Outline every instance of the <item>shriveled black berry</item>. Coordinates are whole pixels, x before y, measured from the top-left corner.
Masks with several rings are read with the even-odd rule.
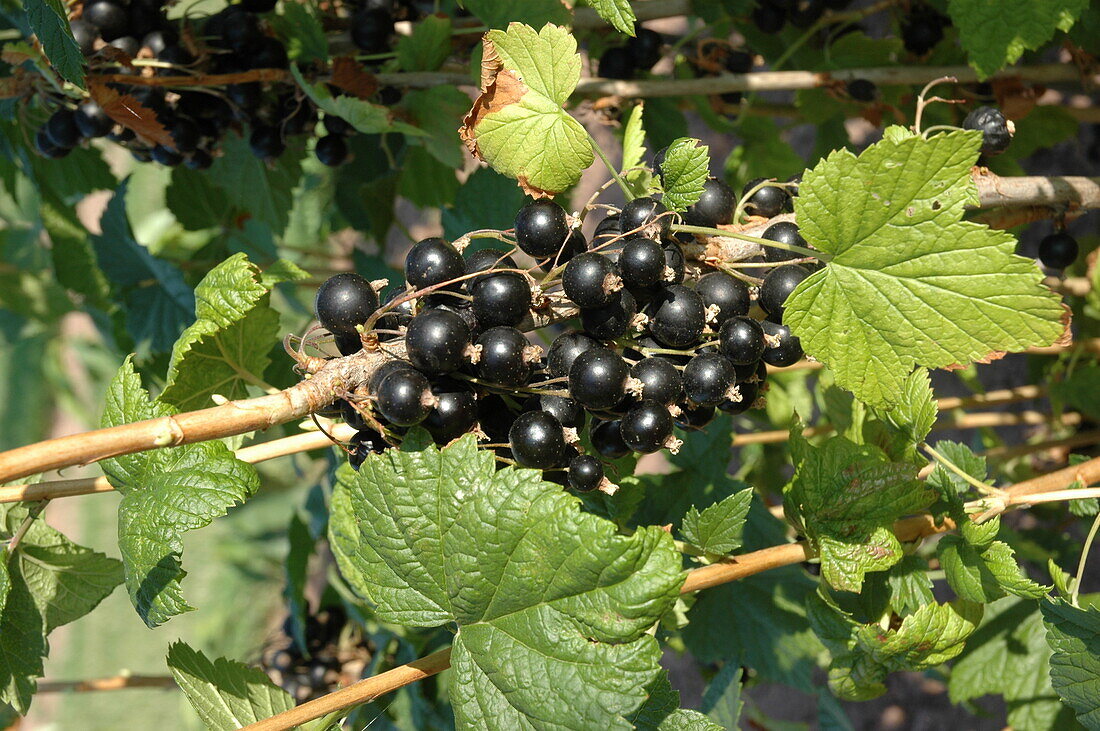
[[[649,70],[660,60],[663,41],[658,32],[636,25],[635,29],[636,35],[632,38],[628,39],[626,47],[633,65],[637,68],[643,70]]]
[[[627,289],[622,289],[615,293],[611,303],[603,307],[583,309],[580,314],[581,324],[585,332],[594,338],[601,340],[612,340],[622,336],[626,333],[637,312],[637,303],[633,295]]]
[[[413,318],[406,331],[405,342],[407,352],[410,362],[418,369],[427,373],[445,374],[458,370],[466,361],[466,350],[471,344],[471,330],[461,316],[450,310],[436,307],[420,313]]]
[[[338,167],[348,160],[349,152],[347,144],[343,135],[329,134],[318,139],[315,148],[315,154],[320,162],[329,167]]]
[[[547,412],[533,411],[520,414],[512,425],[509,431],[509,440],[514,457],[520,465],[544,470],[560,465],[565,447],[563,428],[556,418]]]
[[[575,332],[568,332],[560,335],[554,340],[547,354],[547,366],[551,376],[555,378],[567,377],[574,361],[582,353],[592,348],[600,345],[597,340],[583,333]]]
[[[96,27],[101,37],[108,42],[128,34],[128,14],[123,6],[110,0],[96,0],[84,5],[82,19]]]
[[[590,492],[598,488],[604,477],[604,470],[602,462],[592,455],[579,455],[572,458],[569,463],[567,477],[570,488],[578,492]]]
[[[1060,270],[1066,268],[1076,260],[1079,250],[1079,245],[1075,238],[1063,231],[1046,236],[1039,244],[1039,260],[1047,267]]]
[[[252,151],[255,156],[264,160],[270,160],[278,157],[285,151],[286,145],[279,127],[261,124],[254,127],[250,136],[249,142]]]
[[[744,206],[744,210],[751,215],[760,216],[770,218],[780,214],[791,198],[784,189],[776,186],[769,185],[759,189],[748,198]],[[744,187],[741,194],[743,198],[748,195],[750,190],[762,183],[766,182],[767,178],[759,178],[749,181]]]
[[[704,328],[705,320],[705,310],[701,296],[695,291],[683,285],[674,284],[663,288],[646,308],[645,312],[649,319],[648,326],[649,333],[659,342],[668,348],[681,349],[692,347],[699,342]]]
[[[800,234],[796,224],[789,221],[782,221],[771,225],[762,233],[762,238],[783,244],[807,247],[807,242]],[[771,246],[763,246],[765,261],[772,262],[781,262],[801,257],[798,253]]]
[[[71,110],[64,108],[56,110],[45,123],[44,128],[50,141],[57,147],[70,148],[75,147],[81,141],[81,133],[76,121],[76,114]]]
[[[597,422],[592,428],[590,434],[592,445],[599,454],[608,459],[617,459],[628,455],[631,451],[623,440],[620,427],[620,422],[616,420]]]
[[[523,275],[511,271],[484,275],[472,289],[472,307],[480,325],[485,328],[497,325],[518,325],[528,315],[532,301],[531,285]]]
[[[617,290],[617,282],[614,263],[607,257],[597,252],[586,252],[573,258],[566,264],[562,277],[562,284],[565,294],[573,303],[582,308],[602,307],[611,303]]]
[[[621,356],[608,348],[600,346],[585,351],[576,358],[570,368],[568,378],[569,390],[573,398],[588,409],[610,409],[620,402],[625,394],[626,380],[629,375],[629,368]]]
[[[439,444],[446,444],[471,430],[477,421],[477,414],[475,394],[462,384],[451,380],[446,380],[441,383],[432,385],[431,390],[437,402],[423,423],[424,428],[432,435],[434,441]]]
[[[765,311],[777,319],[781,319],[784,311],[784,303],[797,286],[810,275],[810,271],[800,265],[790,264],[777,267],[771,271],[765,276],[759,291],[758,302]]]
[[[662,281],[665,265],[665,256],[660,244],[656,241],[641,235],[633,235],[627,239],[619,255],[617,266],[624,285],[631,289],[642,289],[654,286]]]
[[[764,330],[758,321],[749,317],[739,316],[725,321],[719,329],[718,334],[720,353],[736,365],[747,365],[754,364],[759,361],[765,351]]]
[[[982,153],[988,156],[998,155],[1004,152],[1011,142],[1012,134],[1009,123],[1005,118],[1001,111],[993,107],[983,106],[975,109],[966,116],[962,125],[964,129],[981,131],[984,135],[981,149]]]
[[[556,203],[547,199],[539,199],[524,206],[517,214],[515,221],[515,234],[519,248],[533,257],[540,259],[556,255],[566,242],[570,233],[566,211]]]
[[[714,227],[720,224],[731,224],[736,205],[736,197],[734,191],[723,181],[716,178],[709,178],[704,183],[702,195],[696,203],[686,209],[683,215],[685,223],[693,226]]]
[[[428,380],[422,373],[411,368],[402,368],[395,370],[382,379],[374,393],[377,409],[386,420],[397,426],[412,426],[420,423],[428,416],[433,400]]]
[[[604,51],[599,60],[597,72],[600,77],[614,79],[627,80],[632,79],[636,70],[632,54],[627,47],[612,47]]]
[[[453,245],[441,238],[434,237],[421,240],[408,252],[405,262],[405,275],[408,282],[416,289],[420,289],[444,283],[462,276],[465,272],[465,263],[461,255]],[[453,288],[460,288],[462,283],[455,283]]]
[[[571,398],[552,394],[532,395],[524,404],[524,411],[545,411],[555,416],[564,427],[569,427],[578,429],[582,428],[585,422],[585,411],[577,401]]]
[[[793,335],[788,326],[765,320],[761,324],[765,334],[779,339],[779,344],[774,347],[770,345],[766,347],[762,359],[766,364],[778,367],[784,367],[792,365],[800,360],[804,354],[798,337]]]
[[[487,248],[472,252],[465,261],[465,275],[481,272],[488,272],[493,269],[516,269],[516,261],[504,250],[492,248]],[[465,290],[470,291],[484,277],[474,277],[464,281]]]
[[[74,119],[81,136],[87,138],[94,138],[103,137],[110,133],[115,123],[94,100],[90,100],[78,105]]]
[[[361,50],[369,54],[381,53],[388,50],[390,38],[394,31],[394,19],[387,9],[364,6],[352,16],[350,27],[350,33],[353,44]]]
[[[365,322],[378,309],[379,303],[377,294],[366,279],[355,273],[348,272],[335,275],[326,280],[317,291],[314,306],[316,316],[322,326],[335,335],[357,335],[355,328]]]
[[[751,304],[749,288],[744,282],[725,272],[715,271],[704,275],[695,283],[695,290],[700,296],[705,308],[715,306],[719,309],[712,324],[716,329],[729,318],[748,314]]]
[[[531,366],[525,358],[525,350],[530,344],[522,333],[514,327],[498,326],[487,330],[477,339],[477,345],[481,346],[481,353],[476,366],[479,377],[492,383],[510,387],[520,386],[525,384],[531,371]]]
[[[661,202],[652,197],[641,197],[632,200],[625,204],[620,213],[620,228],[625,233],[636,231],[659,239],[668,236],[671,230],[672,216]]]
[[[669,406],[681,397],[683,389],[683,374],[670,361],[662,357],[648,357],[637,362],[631,367],[630,376],[642,382],[640,398],[655,401]]]
[[[854,79],[847,82],[846,87],[847,92],[850,97],[857,101],[868,103],[875,101],[878,95],[877,86],[871,81],[864,79]]]
[[[651,400],[644,400],[626,412],[620,422],[620,431],[624,442],[633,452],[650,453],[660,450],[672,435],[673,419],[666,405]]]
[[[725,356],[715,353],[703,353],[693,357],[684,369],[684,392],[688,400],[697,405],[716,406],[727,398],[727,392],[737,379],[733,365]]]

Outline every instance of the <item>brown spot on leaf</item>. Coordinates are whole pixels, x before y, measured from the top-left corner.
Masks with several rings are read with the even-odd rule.
[[[102,82],[93,81],[89,85],[89,94],[109,117],[121,125],[133,131],[136,135],[144,140],[175,149],[174,140],[164,126],[157,118],[155,112],[141,104],[131,95],[122,95]]]
[[[942,208],[942,204],[937,200],[933,200],[931,204],[931,206],[932,210],[937,211],[941,209]]]
[[[349,56],[340,56],[333,60],[331,84],[359,98],[366,99],[372,96],[378,90],[378,83],[376,77],[365,70],[361,64]]]

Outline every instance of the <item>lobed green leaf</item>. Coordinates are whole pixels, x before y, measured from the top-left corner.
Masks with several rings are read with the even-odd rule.
[[[671,210],[682,212],[699,200],[703,191],[703,186],[709,175],[709,147],[694,138],[681,138],[674,141],[668,148],[661,168],[660,182],[663,193],[663,203]]]

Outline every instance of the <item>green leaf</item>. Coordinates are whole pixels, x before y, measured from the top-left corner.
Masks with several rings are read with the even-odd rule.
[[[1050,662],[1050,677],[1052,686],[1065,703],[1077,713],[1077,719],[1088,729],[1100,728],[1100,611],[1093,607],[1079,609],[1062,600],[1049,600],[1040,603],[1048,642],[1053,652]]]
[[[685,540],[707,553],[718,554],[730,553],[741,547],[743,529],[753,497],[752,488],[732,494],[721,501],[706,508],[700,513],[693,505],[685,515],[682,525],[682,530]]]
[[[281,5],[281,14],[268,16],[268,20],[273,24],[279,36],[285,43],[288,57],[292,62],[306,64],[315,61],[327,61],[329,57],[328,41],[320,20],[308,4],[291,2]]]
[[[774,178],[781,181],[794,174],[803,172],[806,166],[805,161],[781,135],[781,130],[772,119],[765,117],[741,117],[738,121],[738,135],[744,141],[731,151],[724,164],[727,180],[738,192],[747,182],[761,177]]]
[[[435,71],[441,67],[451,51],[451,40],[452,25],[449,17],[438,15],[429,15],[420,22],[415,24],[411,34],[399,37],[396,46],[397,60],[404,71]]]
[[[926,561],[914,555],[907,555],[885,573],[891,594],[891,605],[896,613],[903,616],[914,612],[924,605],[934,601],[933,585],[928,576],[928,566]]]
[[[737,731],[744,703],[741,699],[742,677],[742,669],[738,663],[727,662],[711,681],[703,694],[701,709],[720,726],[728,731]]]
[[[341,118],[357,130],[365,134],[373,134],[394,131],[409,135],[418,135],[423,134],[419,129],[403,122],[394,120],[389,109],[346,94],[335,96],[324,82],[312,83],[307,81],[297,65],[291,64],[291,71],[296,81],[309,98],[324,112]]]
[[[805,175],[795,205],[801,233],[811,245],[831,255],[828,265],[801,283],[787,300],[784,320],[800,338],[805,351],[826,363],[835,371],[836,382],[867,403],[881,408],[895,402],[914,366],[945,367],[1052,342],[1063,332],[1061,299],[1041,285],[1041,273],[1033,261],[1015,255],[1012,235],[961,219],[964,205],[978,202],[969,170],[977,158],[981,137],[977,132],[958,131],[923,139],[915,136],[895,142],[885,138],[856,157],[846,150],[836,151]]]
[[[646,686],[659,675],[657,643],[646,632],[674,602],[684,577],[670,535],[656,527],[641,528],[630,536],[619,535],[613,523],[578,510],[579,501],[531,470],[495,467],[492,452],[479,449],[471,434],[439,451],[422,431],[407,435],[401,449],[369,457],[357,473],[342,467],[332,501],[330,542],[342,574],[354,590],[374,604],[380,619],[406,625],[431,627],[454,621],[459,629],[453,645],[451,699],[460,728],[540,727],[546,718],[563,727],[631,728],[626,716],[644,703]]]
[[[403,97],[402,106],[426,136],[409,138],[409,145],[420,145],[441,163],[453,169],[460,169],[465,161],[464,149],[459,138],[458,130],[463,116],[469,107],[469,97],[454,87],[439,86],[429,89],[411,90]]]
[[[43,659],[48,652],[44,619],[38,611],[31,594],[17,567],[9,564],[7,550],[2,550],[0,556],[0,574],[0,591],[4,596],[4,603],[0,613],[0,702],[11,705],[19,714],[25,716],[37,687],[37,678],[43,676]]]
[[[271,343],[279,338],[279,315],[270,305],[269,289],[258,281],[259,272],[244,254],[235,254],[211,270],[195,289],[196,305],[195,322],[186,329],[174,346],[167,376],[167,384],[157,400],[185,411],[212,406],[212,396],[217,395],[233,400],[246,397],[248,384],[255,385],[270,362],[269,355]]]
[[[452,201],[454,206],[442,209],[442,219],[445,236],[452,241],[470,231],[485,228],[507,229],[513,225],[516,212],[524,203],[523,193],[508,179],[489,168],[479,168],[460,186]]]
[[[294,707],[296,703],[288,693],[275,685],[261,669],[225,658],[209,659],[201,652],[193,649],[182,641],[176,641],[170,645],[167,657],[167,663],[177,683],[207,728],[213,731],[233,731]]]
[[[981,482],[985,482],[988,474],[985,457],[977,455],[965,444],[951,441],[940,441],[935,444],[935,450],[968,475]],[[937,462],[927,481],[929,485],[937,489],[946,502],[954,507],[957,515],[961,515],[962,507],[961,495],[966,494],[972,487],[969,482],[945,466]]]
[[[482,80],[483,90],[460,131],[474,155],[505,175],[516,178],[524,190],[531,194],[558,193],[573,185],[595,158],[588,135],[580,124],[562,108],[579,80],[581,63],[575,38],[564,28],[548,23],[538,32],[526,25],[511,23],[506,31],[492,30],[485,37],[486,76]]]
[[[222,189],[228,201],[251,214],[253,218],[267,225],[278,235],[286,228],[292,204],[292,193],[301,175],[300,150],[289,149],[270,167],[252,153],[248,140],[236,133],[224,136],[221,148],[224,154],[216,159],[210,171],[211,180]]]
[[[183,533],[205,526],[233,505],[242,502],[259,488],[259,479],[254,467],[236,459],[225,444],[217,439],[168,449],[159,449],[102,460],[100,464],[111,484],[123,494],[119,507],[119,546],[125,568],[126,585],[137,612],[149,627],[154,627],[181,613],[193,609],[182,597],[181,581],[186,572],[182,569]],[[128,357],[110,384],[101,426],[106,428],[140,420],[170,416],[178,412],[169,405],[150,400]],[[167,424],[162,443],[170,443],[172,435]]]
[[[1100,418],[1100,365],[1094,363],[1075,368],[1068,378],[1053,385],[1051,390],[1055,397],[1074,409],[1080,411],[1093,419]]]
[[[709,174],[709,147],[694,138],[681,138],[676,140],[668,147],[664,161],[661,166],[660,184],[664,193],[663,202],[671,210],[682,212],[698,201],[702,194],[704,184]]]
[[[624,128],[621,173],[628,186],[636,196],[643,196],[648,190],[651,174],[642,167],[646,151],[645,142],[645,131],[643,125],[644,102],[640,101],[631,109]]]
[[[587,0],[588,4],[592,6],[601,17],[622,33],[631,36],[635,35],[634,27],[636,16],[628,0]]]
[[[64,79],[72,83],[81,89],[85,88],[84,79],[85,63],[83,55],[73,36],[68,20],[68,13],[62,0],[24,0],[24,5],[32,31],[41,43],[46,56]]]
[[[439,162],[427,147],[411,146],[406,149],[397,192],[421,208],[440,208],[452,201],[457,193],[460,184],[453,169]]]
[[[1050,670],[1051,655],[1037,603],[1009,597],[988,605],[983,622],[967,642],[965,650],[954,663],[948,680],[948,690],[952,702],[959,704],[991,694],[1003,695],[1007,706],[1009,727],[1025,730],[1065,729],[1073,727],[1072,715],[1057,699],[1051,685]]]
[[[900,397],[894,407],[884,413],[885,419],[903,435],[909,446],[914,447],[924,442],[936,420],[938,413],[938,408],[931,386],[928,371],[921,368],[912,372],[905,381]]]
[[[722,731],[722,727],[717,725],[699,711],[680,709],[680,693],[672,688],[667,673],[663,672],[647,688],[649,697],[633,718],[633,728],[639,731]]]
[[[519,22],[534,27],[541,27],[549,23],[564,25],[570,24],[572,17],[570,11],[560,0],[466,0],[465,7],[491,28],[504,29],[512,22]]]
[[[305,595],[309,558],[313,553],[315,542],[305,522],[296,513],[291,518],[287,531],[287,537],[289,546],[287,557],[284,563],[285,584],[283,594],[290,620],[291,634],[300,647],[306,647],[306,624],[309,607]]]
[[[937,546],[937,554],[945,571],[948,582],[959,597],[974,602],[989,603],[1010,593],[1025,598],[1039,598],[1045,595],[1049,589],[1030,580],[1022,572],[1015,559],[1013,550],[1009,545],[1000,541],[994,541],[984,547],[977,547],[958,535],[945,535]]]
[[[784,490],[784,507],[788,517],[803,529],[822,559],[822,575],[831,586],[846,591],[859,592],[866,572],[885,570],[899,561],[903,554],[901,546],[891,529],[894,519],[921,510],[932,502],[934,495],[916,476],[917,466],[889,461],[881,451],[870,445],[859,445],[840,437],[833,437],[821,447],[804,446],[804,455],[798,464],[793,480]]]
[[[192,231],[220,227],[227,224],[236,211],[234,204],[224,191],[215,184],[210,174],[193,170],[185,166],[177,166],[171,170],[171,181],[165,190],[165,203],[178,222],[185,228]]]
[[[1026,50],[1037,50],[1048,42],[1057,30],[1068,31],[1078,17],[1089,5],[1088,0],[1050,0],[1046,2],[1033,2],[1029,0],[948,0],[947,9],[953,23],[958,30],[960,43],[967,52],[970,64],[983,80],[1004,67],[1016,62]]]

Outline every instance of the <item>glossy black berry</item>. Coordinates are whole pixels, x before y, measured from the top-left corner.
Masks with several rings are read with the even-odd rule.
[[[905,49],[914,55],[921,56],[925,55],[943,39],[944,35],[943,29],[946,22],[946,18],[930,7],[922,5],[913,8],[910,13],[901,24],[901,35]]]
[[[315,155],[320,162],[329,167],[337,167],[345,163],[350,155],[346,140],[342,135],[334,134],[329,134],[318,139],[315,148]]]
[[[413,426],[423,421],[429,413],[434,399],[430,390],[430,385],[426,377],[418,371],[408,367],[395,370],[382,379],[374,393],[377,409],[387,421],[398,426]]]
[[[581,324],[584,332],[594,338],[601,340],[612,340],[625,335],[638,310],[637,303],[633,295],[627,289],[622,289],[615,293],[611,303],[603,307],[583,309],[580,314]]]
[[[747,365],[754,364],[759,361],[765,351],[764,331],[759,322],[749,317],[739,316],[725,321],[719,329],[718,334],[720,353],[736,365]]]
[[[524,411],[545,411],[556,417],[563,427],[569,427],[578,429],[582,428],[585,422],[585,411],[577,401],[571,398],[552,394],[541,394],[530,397],[524,404]]]
[[[637,68],[643,70],[650,70],[661,58],[663,41],[659,33],[644,27],[636,26],[636,35],[632,38],[628,39],[626,47],[633,65]]]
[[[672,435],[673,419],[666,405],[651,400],[644,400],[627,411],[620,421],[620,431],[624,442],[633,452],[650,453],[660,450]]]
[[[540,268],[547,273],[560,266],[564,265],[578,255],[588,251],[588,243],[582,231],[576,229],[571,232],[564,245],[556,254],[540,264]]]
[[[423,426],[432,436],[434,441],[439,444],[446,444],[471,430],[477,421],[477,412],[475,394],[468,388],[459,383],[448,380],[441,383],[432,385],[431,390],[437,401],[434,407],[423,422]]]
[[[465,275],[481,272],[487,272],[493,269],[516,269],[516,261],[504,250],[492,248],[486,248],[471,253],[465,261]],[[465,288],[468,292],[484,277],[474,277],[464,281]]]
[[[1043,265],[1052,269],[1064,269],[1074,262],[1078,256],[1079,248],[1078,243],[1074,237],[1065,232],[1057,232],[1042,239],[1039,246],[1039,258]]]
[[[44,128],[39,128],[34,137],[34,144],[36,152],[41,156],[48,159],[59,159],[64,157],[70,153],[73,148],[61,147],[54,144],[49,138]]]
[[[120,51],[127,56],[131,58],[137,55],[141,47],[140,42],[132,36],[122,36],[111,41],[108,45]]]
[[[719,404],[717,408],[725,413],[736,415],[748,410],[756,400],[759,394],[759,383],[752,381],[737,381],[736,388],[738,399],[728,399]]]
[[[765,349],[762,359],[766,364],[778,367],[784,367],[792,365],[800,360],[804,354],[799,339],[791,333],[789,327],[766,320],[760,323],[766,335],[778,338],[779,342],[775,347],[768,345]]]
[[[465,261],[455,247],[442,238],[432,237],[420,241],[408,252],[405,262],[405,275],[408,282],[416,289],[420,289],[448,282],[462,276],[465,272]],[[453,288],[461,287],[461,283],[455,283]]]
[[[620,355],[606,347],[598,346],[585,351],[576,358],[570,368],[568,377],[569,391],[574,399],[588,409],[610,409],[620,402],[625,394],[626,382],[629,375],[629,367]]]
[[[802,173],[797,173],[792,175],[785,181],[787,185],[786,189],[788,193],[792,198],[798,196],[801,182],[803,177]]]
[[[560,335],[554,340],[547,354],[547,366],[551,376],[555,378],[567,377],[574,362],[579,355],[587,350],[599,346],[599,342],[593,338],[583,333],[573,332],[568,332]]]
[[[566,264],[562,277],[562,284],[565,294],[573,303],[582,308],[602,307],[611,303],[618,288],[618,280],[615,273],[615,265],[609,258],[597,252],[586,252],[575,257]]]
[[[729,318],[747,314],[751,305],[749,287],[742,281],[725,272],[715,271],[702,276],[695,284],[695,290],[700,296],[706,309],[715,306],[719,309],[710,324],[716,329]]]
[[[598,422],[593,425],[590,434],[591,441],[594,448],[599,454],[608,459],[617,459],[628,455],[631,451],[623,440],[620,427],[620,422],[616,420]]]
[[[617,265],[623,284],[630,289],[642,289],[654,286],[661,282],[665,267],[665,256],[660,244],[656,241],[641,235],[633,235],[627,239],[619,255]]]
[[[697,405],[716,406],[727,398],[727,392],[737,379],[733,365],[725,356],[715,353],[703,353],[693,357],[684,369],[684,393],[688,400]]]
[[[99,34],[98,29],[88,21],[79,19],[70,21],[70,28],[82,54],[86,56],[91,55],[94,51],[94,43]]]
[[[636,69],[631,52],[627,47],[612,47],[604,51],[599,60],[597,72],[600,77],[612,79],[628,80],[633,78]]]
[[[810,271],[800,265],[790,264],[777,267],[771,271],[765,276],[758,295],[758,304],[770,315],[781,320],[786,300],[798,285],[810,275]]]
[[[341,419],[349,426],[356,430],[360,430],[368,427],[368,423],[360,411],[347,400],[338,401]]]
[[[632,200],[625,204],[620,213],[620,228],[624,233],[639,232],[659,239],[668,236],[671,230],[672,216],[661,202],[652,197],[640,197]]]
[[[252,152],[255,156],[264,160],[271,160],[279,157],[285,150],[286,146],[281,131],[278,127],[263,124],[254,126],[249,141]]]
[[[1012,134],[1009,123],[1005,118],[1001,111],[993,107],[983,106],[975,109],[966,116],[962,125],[964,129],[981,131],[984,135],[981,149],[982,153],[988,156],[998,155],[1004,152],[1011,142]]]
[[[769,218],[779,215],[790,201],[790,197],[784,189],[776,186],[769,185],[759,189],[748,198],[744,206],[745,212],[751,215]],[[759,178],[748,182],[744,187],[741,194],[743,198],[748,195],[750,190],[762,183],[766,182],[766,178]]]
[[[705,308],[701,296],[695,291],[683,285],[671,285],[662,289],[646,308],[645,313],[648,317],[648,332],[659,342],[668,348],[681,349],[692,347],[699,342],[704,328],[705,320]]]
[[[513,387],[525,384],[531,371],[531,366],[527,361],[525,353],[530,344],[522,333],[514,327],[498,326],[487,330],[478,338],[477,344],[482,349],[476,366],[478,376],[483,380],[503,386]]]
[[[751,15],[753,23],[761,32],[768,34],[775,34],[781,31],[786,21],[786,16],[783,11],[767,2],[759,2],[753,10]]]
[[[326,280],[318,290],[315,299],[314,308],[317,319],[324,328],[335,335],[357,335],[355,328],[365,322],[378,309],[379,303],[377,294],[366,279],[355,273],[348,272],[335,275]]]
[[[590,492],[598,488],[604,478],[604,470],[602,462],[592,455],[579,455],[572,458],[569,463],[567,477],[570,488],[577,492]]]
[[[714,227],[720,224],[731,224],[736,205],[736,197],[734,191],[723,181],[716,178],[710,178],[705,181],[702,194],[699,200],[684,212],[683,217],[686,224],[694,226]]]
[[[362,428],[352,438],[348,446],[349,454],[349,464],[353,469],[358,470],[369,455],[382,453],[389,446],[381,434],[370,428]]]
[[[631,366],[630,376],[641,382],[641,389],[640,398],[654,401],[668,406],[681,398],[683,388],[683,374],[668,360],[661,357],[646,357]]]
[[[178,37],[174,32],[170,32],[166,30],[155,30],[145,35],[141,42],[142,46],[149,49],[155,56],[159,56],[165,49],[172,45],[178,44]]]
[[[599,222],[593,234],[592,243],[593,248],[599,247],[600,252],[605,253],[609,250],[615,247],[612,245],[604,246],[610,243],[610,240],[616,238],[621,234],[620,223],[620,219],[618,214],[614,214],[606,217]]]
[[[381,53],[389,50],[389,42],[394,30],[394,19],[387,9],[364,6],[352,16],[350,27],[350,33],[353,44],[361,50],[369,54]]]
[[[532,301],[532,295],[530,283],[523,275],[512,272],[499,272],[480,277],[472,289],[472,308],[481,327],[491,327],[497,325],[515,326],[522,322],[529,312]]]
[[[539,199],[524,206],[517,214],[514,225],[517,242],[520,249],[535,258],[540,259],[556,255],[566,242],[570,233],[566,211],[556,203],[547,199]]]
[[[771,225],[762,233],[762,238],[782,244],[806,247],[807,243],[800,234],[796,224],[789,221],[782,221]],[[801,257],[798,253],[775,247],[763,246],[765,261],[772,262],[781,262]]]
[[[415,299],[405,300],[393,307],[388,307],[394,301],[407,295],[408,291],[403,283],[391,288],[385,299],[387,307],[386,314],[382,315],[376,322],[376,329],[381,330],[397,331],[400,327],[407,327],[413,316]],[[393,332],[380,334],[380,339],[387,340],[397,337]]]
[[[75,147],[81,141],[81,133],[76,120],[76,114],[71,110],[63,108],[55,111],[45,123],[44,128],[50,141],[57,147],[70,148]]]
[[[559,465],[565,449],[564,433],[562,426],[554,416],[544,411],[533,411],[520,414],[512,425],[509,431],[509,440],[515,460],[522,466],[540,469],[549,469]]]
[[[84,6],[82,18],[97,28],[101,37],[108,42],[128,34],[128,15],[125,9],[121,4],[117,4],[111,0],[96,0]]]
[[[860,102],[869,103],[875,101],[878,95],[877,86],[871,81],[864,79],[853,79],[846,83],[846,89],[849,96],[853,99]]]
[[[459,314],[447,309],[436,308],[427,310],[416,315],[408,325],[405,338],[406,349],[410,362],[418,369],[427,373],[444,374],[458,370],[467,360],[466,352],[471,344],[471,330]]]
[[[675,423],[681,427],[687,429],[697,430],[706,426],[714,419],[716,410],[714,406],[699,406],[685,401],[678,404],[680,410],[680,414],[674,417]]]

